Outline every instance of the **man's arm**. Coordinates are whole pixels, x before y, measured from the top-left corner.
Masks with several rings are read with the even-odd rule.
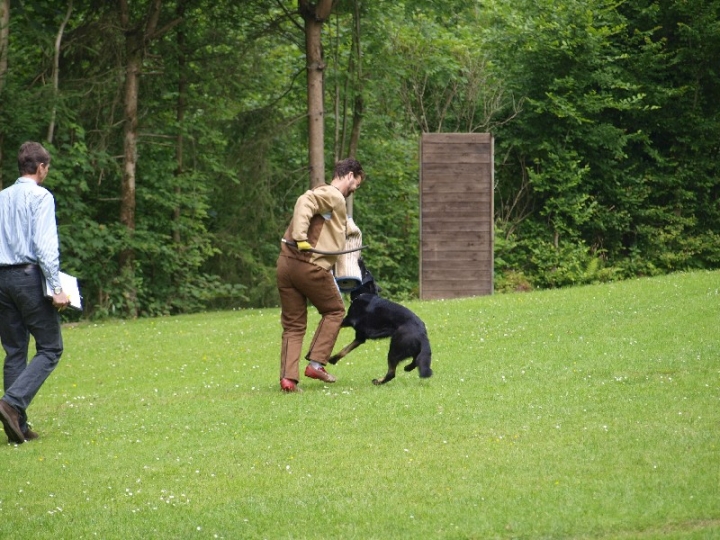
[[[337,196],[333,197],[335,188],[325,186],[313,190],[309,190],[299,197],[296,203],[293,215],[293,224],[292,228],[293,240],[299,242],[308,240],[308,232],[312,218],[316,215],[330,215],[335,209],[335,205],[339,203]]]
[[[54,199],[48,191],[47,194],[41,198],[34,213],[34,220],[33,229],[34,233],[33,242],[33,248],[37,257],[38,263],[45,277],[53,288],[61,286],[59,278],[59,244],[56,220],[55,215],[55,208]]]

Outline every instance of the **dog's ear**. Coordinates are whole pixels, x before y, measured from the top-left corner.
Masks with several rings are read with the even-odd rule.
[[[366,267],[361,257],[358,261],[358,265],[361,271],[362,278],[361,285],[351,292],[351,301],[353,300],[362,294],[367,294],[378,295],[380,290],[376,283],[372,274]]]
[[[373,295],[379,295],[379,289],[374,281],[371,282],[365,285],[366,292]]]
[[[363,277],[361,289],[366,293],[377,295],[379,292],[379,288],[376,283],[372,274],[368,270]]]
[[[373,281],[374,279],[371,273],[366,266],[362,258],[358,259],[358,265],[361,271],[361,279],[362,285],[370,281]]]
[[[374,285],[374,278],[371,272],[367,268],[362,258],[358,259],[358,265],[361,271],[361,286],[364,286],[370,283]]]

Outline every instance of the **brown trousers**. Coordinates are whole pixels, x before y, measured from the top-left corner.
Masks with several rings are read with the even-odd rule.
[[[277,283],[281,304],[281,323],[283,328],[280,370],[280,377],[299,381],[299,361],[307,326],[307,303],[308,299],[317,309],[321,317],[305,359],[315,361],[325,365],[329,359],[338,336],[345,311],[343,300],[331,272],[311,263],[280,255],[277,262]]]

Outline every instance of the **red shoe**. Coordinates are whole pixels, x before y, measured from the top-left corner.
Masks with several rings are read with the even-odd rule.
[[[298,387],[296,382],[291,379],[283,378],[280,382],[281,390],[286,393],[297,392],[302,392],[302,390]]]
[[[327,372],[324,367],[318,368],[314,367],[309,363],[304,372],[305,376],[311,378],[321,380],[328,383],[334,383],[337,379],[332,375]]]

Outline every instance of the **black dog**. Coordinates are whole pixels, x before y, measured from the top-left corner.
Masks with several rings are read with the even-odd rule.
[[[403,359],[412,358],[412,362],[403,368],[408,372],[418,367],[420,377],[425,378],[432,376],[431,363],[431,348],[425,325],[421,319],[408,308],[378,296],[379,289],[371,275],[360,258],[359,262],[362,278],[362,285],[351,292],[351,304],[341,327],[353,327],[356,333],[354,341],[330,358],[329,362],[334,364],[368,339],[391,338],[388,356],[388,371],[383,378],[372,380],[377,385],[386,383],[394,379],[397,366]]]

